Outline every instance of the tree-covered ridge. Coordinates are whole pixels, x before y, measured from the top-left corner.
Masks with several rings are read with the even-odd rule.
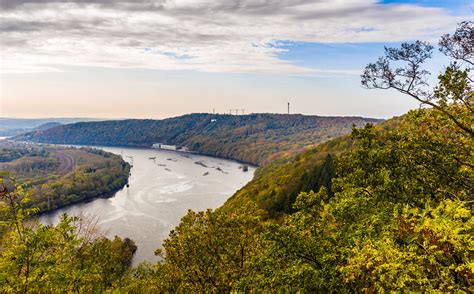
[[[305,147],[317,144],[342,135],[350,133],[352,125],[361,126],[369,122],[376,123],[381,120],[353,117],[327,117],[296,115],[272,114],[228,115],[198,114],[191,114],[179,117],[161,120],[128,120],[78,123],[56,127],[48,130],[33,132],[16,138],[18,139],[39,142],[91,145],[150,146],[154,143],[161,143],[185,146],[191,150],[203,154],[230,158],[254,164],[260,164],[289,153],[293,154]]]
[[[120,189],[127,183],[130,168],[128,164],[116,155],[99,150],[84,148],[79,149],[54,146],[43,146],[32,144],[26,144],[0,141],[0,156],[7,162],[0,162],[0,170],[4,178],[14,178],[19,184],[23,184],[25,189],[31,190],[32,196],[28,205],[38,208],[43,212],[57,208],[76,202],[92,198],[110,195],[111,193]]]

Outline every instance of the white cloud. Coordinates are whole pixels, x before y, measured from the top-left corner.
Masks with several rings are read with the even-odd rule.
[[[279,40],[305,42],[387,42],[414,39],[432,39],[453,28],[458,19],[442,9],[402,4],[383,5],[371,0],[320,0],[316,1],[298,0],[246,0],[236,1],[194,0],[165,0],[115,1],[105,0],[69,1],[25,0],[19,1],[3,0],[1,15],[1,71],[5,73],[24,71],[29,72],[54,70],[62,66],[93,66],[119,68],[144,68],[168,70],[192,70],[212,72],[235,72],[305,74],[321,74],[325,71],[306,68],[277,58],[283,50],[277,46]],[[328,70],[328,74],[352,74],[355,72]]]

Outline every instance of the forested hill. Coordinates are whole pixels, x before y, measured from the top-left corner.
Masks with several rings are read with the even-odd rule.
[[[296,152],[307,146],[316,144],[349,133],[353,125],[360,127],[369,122],[376,123],[381,120],[358,117],[326,117],[316,116],[276,114],[224,115],[202,114],[190,114],[183,116],[161,120],[139,120],[135,119],[115,121],[85,122],[59,126],[51,129],[32,132],[25,135],[19,136],[15,139],[47,143],[122,146],[150,146],[154,143],[160,143],[187,146],[190,150],[204,154],[229,158],[260,165],[264,162],[287,152]]]
[[[238,191],[224,204],[223,209],[227,211],[234,211],[246,205],[249,201],[255,203],[268,214],[270,218],[278,218],[286,214],[290,214],[294,212],[293,206],[298,195],[302,192],[319,191],[321,187],[326,187],[331,195],[331,181],[336,175],[336,163],[338,156],[342,153],[350,152],[354,148],[352,136],[349,134],[344,136],[339,137],[329,140],[314,147],[308,148],[294,156],[281,158],[259,168],[255,174],[253,180],[246,184],[243,188]],[[405,116],[391,118],[381,123],[374,127],[378,132],[385,132],[397,129],[401,123]]]

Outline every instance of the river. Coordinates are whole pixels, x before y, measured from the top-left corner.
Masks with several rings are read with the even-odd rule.
[[[145,260],[153,262],[159,259],[153,254],[157,248],[161,248],[162,242],[185,214],[188,209],[201,210],[220,207],[231,196],[239,189],[252,179],[255,168],[250,166],[248,172],[243,172],[239,162],[187,153],[180,153],[155,149],[102,147],[98,148],[117,154],[122,154],[124,159],[133,164],[129,181],[129,185],[116,193],[113,197],[96,199],[86,203],[75,204],[41,216],[40,221],[45,224],[56,224],[63,213],[74,215],[84,214],[98,218],[98,224],[106,233],[108,237],[118,236],[132,238],[136,243],[138,248],[133,261],[134,266]]]

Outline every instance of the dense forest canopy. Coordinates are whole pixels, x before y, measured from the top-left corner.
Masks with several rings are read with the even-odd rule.
[[[359,127],[369,122],[376,123],[381,120],[356,117],[328,117],[297,115],[273,114],[229,115],[199,114],[191,114],[179,117],[161,120],[129,120],[77,123],[58,127],[42,131],[36,131],[16,138],[20,140],[26,140],[39,142],[107,146],[150,146],[155,143],[160,143],[186,146],[191,150],[203,154],[224,157],[259,165],[276,157],[295,153],[301,149],[349,133],[353,124]]]
[[[3,224],[9,232],[2,241],[0,260],[0,282],[4,291],[47,292],[62,289],[69,291],[189,292],[198,293],[242,291],[247,292],[279,292],[336,293],[401,291],[418,292],[472,292],[474,285],[473,271],[474,221],[472,210],[474,190],[473,79],[471,72],[473,63],[474,22],[462,22],[453,35],[441,37],[440,50],[453,60],[439,76],[437,86],[429,92],[424,81],[427,73],[423,68],[435,47],[422,42],[407,43],[398,48],[386,48],[386,55],[367,67],[361,80],[365,87],[398,90],[429,106],[414,110],[401,117],[376,126],[370,123],[360,128],[353,128],[351,135],[333,140],[299,154],[293,159],[275,160],[259,170],[255,179],[235,195],[220,209],[201,212],[189,211],[163,244],[163,249],[155,252],[164,259],[156,264],[143,263],[133,270],[126,266],[134,248],[131,240],[106,240],[78,232],[78,225],[67,216],[54,228],[23,222],[30,211],[22,206],[30,197],[20,188],[10,190],[1,182],[0,196],[9,205],[4,208],[10,217]]]

